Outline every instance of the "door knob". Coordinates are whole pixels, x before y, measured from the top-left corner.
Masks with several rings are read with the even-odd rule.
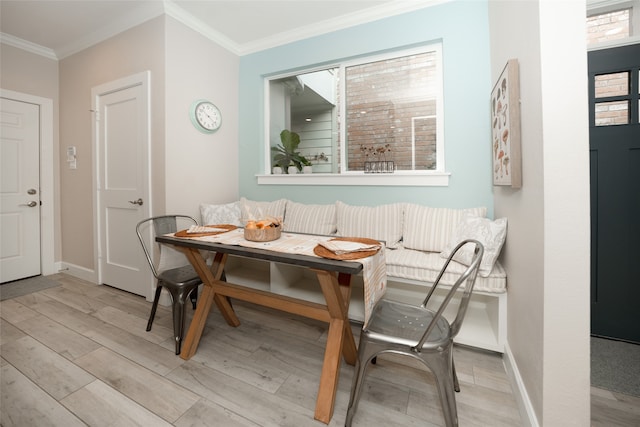
[[[136,204],[142,206],[143,204],[143,200],[140,198],[134,201],[129,201],[129,203],[134,204]]]
[[[35,201],[30,201],[29,203],[25,204],[21,204],[18,206],[22,206],[33,207],[37,206],[38,203]]]
[[[30,188],[32,189],[27,190],[27,194],[31,195],[35,195],[37,193],[36,189]]]

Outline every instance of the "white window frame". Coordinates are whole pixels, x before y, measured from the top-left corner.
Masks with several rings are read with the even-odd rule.
[[[264,144],[265,152],[263,174],[256,175],[258,184],[279,185],[326,185],[333,186],[346,185],[369,186],[448,186],[450,174],[445,170],[444,113],[444,102],[442,48],[442,42],[434,42],[427,45],[380,54],[376,54],[342,62],[335,64],[295,71],[265,78],[264,83],[264,113],[265,117],[264,124],[265,139]],[[341,82],[345,82],[345,71],[346,67],[401,57],[425,52],[435,52],[439,70],[437,74],[439,92],[436,101],[436,170],[405,170],[392,173],[365,173],[361,171],[346,171],[346,126],[341,126],[340,149],[340,173],[286,174],[275,175],[271,173],[271,154],[269,137],[270,127],[270,100],[269,85],[271,80],[299,74],[331,68],[339,68]],[[342,120],[346,117],[346,102],[341,102],[339,107]],[[346,100],[346,84],[341,84],[341,99]]]

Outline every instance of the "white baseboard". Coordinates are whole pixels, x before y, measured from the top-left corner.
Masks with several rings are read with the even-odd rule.
[[[62,262],[59,266],[58,272],[65,273],[77,278],[96,284],[98,283],[97,275],[95,271],[86,268],[71,264]],[[171,298],[167,291],[163,290],[163,291],[159,300],[159,306],[171,306],[172,302]],[[153,301],[153,299],[147,301]]]
[[[539,427],[539,423],[529,397],[527,391],[508,343],[506,342],[503,360],[507,374],[510,380],[519,409],[524,427]]]
[[[97,284],[97,276],[95,270],[91,270],[84,267],[82,267],[68,263],[62,262],[58,272],[62,272],[86,281]]]

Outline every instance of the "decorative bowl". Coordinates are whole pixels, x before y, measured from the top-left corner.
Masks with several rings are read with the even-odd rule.
[[[281,237],[281,231],[282,227],[278,224],[279,225],[253,229],[245,228],[244,231],[244,237],[246,240],[258,242],[266,242],[276,240]]]

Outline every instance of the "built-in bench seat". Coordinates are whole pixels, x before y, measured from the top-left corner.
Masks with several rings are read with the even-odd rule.
[[[485,244],[485,255],[463,327],[456,339],[458,343],[500,352],[504,351],[506,331],[507,276],[497,259],[506,235],[506,219],[492,221],[486,218],[486,208],[455,209],[429,207],[410,203],[397,203],[371,207],[365,206],[353,206],[340,202],[325,205],[303,204],[284,199],[271,202],[258,202],[244,199],[223,205],[201,204],[202,224],[230,223],[241,227],[248,219],[261,219],[269,216],[283,218],[284,231],[328,235],[372,238],[386,242],[387,284],[386,297],[416,304],[422,301],[445,261],[447,253],[455,243],[465,237],[476,237]],[[311,277],[306,277],[303,269],[273,265],[267,262],[243,259],[228,262],[226,276],[235,282],[321,303],[322,293]],[[354,281],[349,315],[352,320],[363,321],[362,284],[357,277]],[[436,296],[443,295],[455,279],[446,275],[441,283],[446,286]],[[463,271],[466,266],[455,261],[451,266],[453,272]],[[454,304],[450,309],[452,315],[456,308]]]

